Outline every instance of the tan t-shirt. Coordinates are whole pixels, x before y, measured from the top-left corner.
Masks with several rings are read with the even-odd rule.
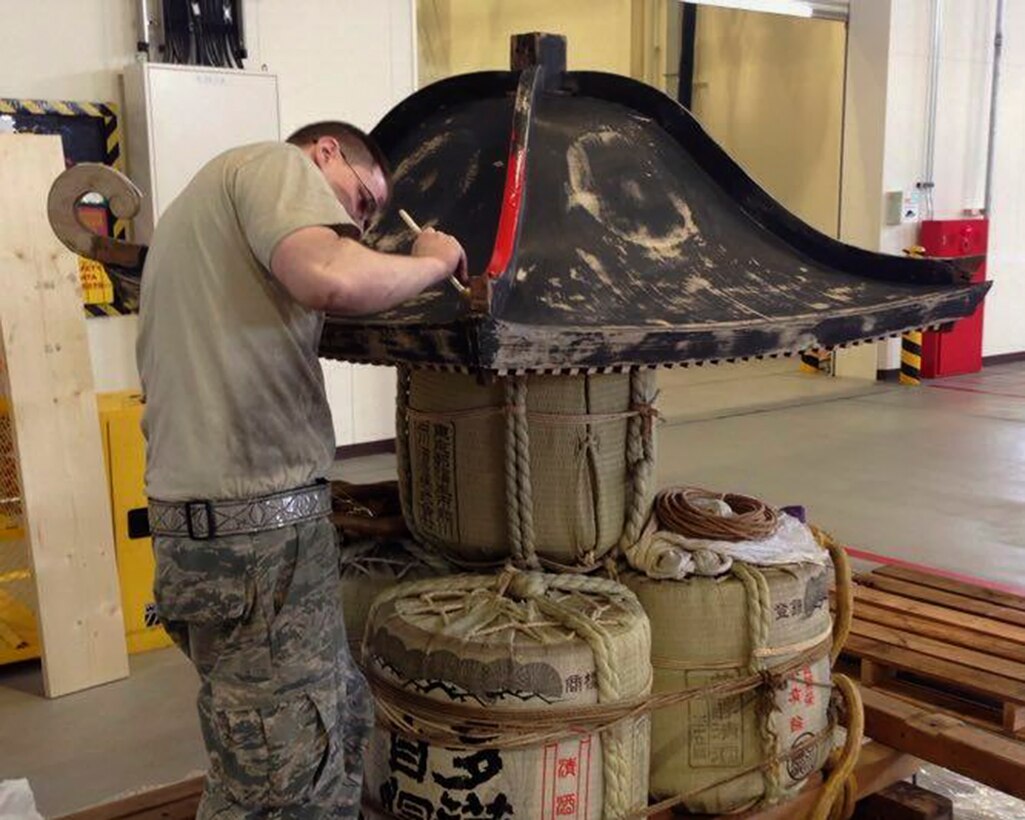
[[[299,305],[268,270],[276,243],[299,228],[322,225],[341,230],[352,221],[313,162],[295,146],[283,143],[263,143],[230,150],[206,164],[160,218],[143,271],[137,356],[146,400],[143,429],[147,439],[147,495],[167,501],[246,498],[304,485],[325,474],[335,455],[333,429],[317,352],[324,315]]]

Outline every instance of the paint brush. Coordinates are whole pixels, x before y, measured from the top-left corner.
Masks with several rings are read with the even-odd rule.
[[[423,231],[420,227],[407,211],[403,209],[399,209],[398,213],[404,222],[415,234],[419,235]],[[459,281],[454,275],[450,275],[448,279],[460,294],[464,294],[468,292],[468,288]]]

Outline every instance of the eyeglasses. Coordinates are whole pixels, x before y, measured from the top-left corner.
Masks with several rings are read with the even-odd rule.
[[[359,200],[358,205],[362,218],[364,228],[371,222],[377,211],[378,207],[378,203],[376,198],[372,193],[360,175],[347,158],[342,150],[339,148],[339,154],[342,159],[356,178],[359,185]]]

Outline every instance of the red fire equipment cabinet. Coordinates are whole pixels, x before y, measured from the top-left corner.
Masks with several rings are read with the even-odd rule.
[[[973,315],[960,320],[948,332],[928,332],[923,334],[921,375],[924,379],[978,372],[982,366],[982,340],[984,307],[980,305]],[[955,257],[984,255],[987,249],[988,221],[984,219],[928,220],[921,223],[919,242],[928,257]],[[985,262],[973,273],[972,282],[985,281]]]

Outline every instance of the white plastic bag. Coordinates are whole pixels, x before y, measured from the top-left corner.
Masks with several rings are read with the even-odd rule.
[[[42,816],[37,812],[33,793],[27,779],[0,780],[0,820],[43,820]]]
[[[625,550],[627,560],[633,568],[653,578],[669,580],[681,580],[691,575],[717,576],[729,570],[734,560],[760,566],[767,566],[797,563],[812,563],[823,565],[827,562],[827,553],[817,543],[809,528],[795,517],[780,512],[778,526],[771,536],[762,540],[732,542],[690,538],[657,528],[657,518],[653,513],[638,543]]]

